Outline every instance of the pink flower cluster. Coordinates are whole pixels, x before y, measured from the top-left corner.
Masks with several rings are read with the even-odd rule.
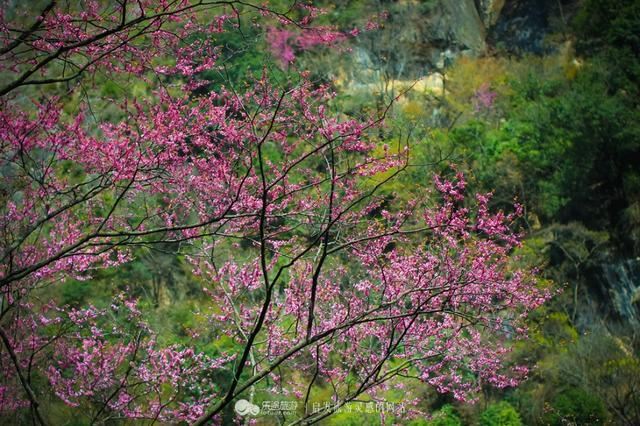
[[[496,92],[492,90],[489,83],[483,83],[476,91],[473,97],[473,104],[476,111],[477,112],[492,110],[494,107],[495,102],[498,96]]]

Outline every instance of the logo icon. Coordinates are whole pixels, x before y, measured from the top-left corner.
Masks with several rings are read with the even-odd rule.
[[[256,416],[260,413],[260,408],[256,405],[244,399],[240,399],[234,404],[234,409],[237,414],[241,416]]]

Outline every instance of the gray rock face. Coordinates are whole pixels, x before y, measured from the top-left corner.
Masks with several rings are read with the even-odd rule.
[[[476,0],[475,2],[480,18],[481,18],[485,28],[488,29],[494,26],[498,20],[502,9],[505,3],[505,0]]]
[[[457,48],[462,51],[467,49],[475,55],[480,55],[484,53],[486,49],[486,32],[485,25],[473,0],[457,0],[459,1],[443,0],[442,5],[453,41],[457,44]]]
[[[600,310],[609,310],[609,315],[616,319],[636,326],[640,325],[640,260],[636,259],[627,259],[613,263],[601,265],[594,275],[592,291],[595,291],[594,298],[602,304]]]
[[[371,69],[386,67],[385,73],[396,79],[415,79],[441,69],[462,53],[472,56],[482,56],[487,50],[485,25],[474,0],[432,0],[427,2],[410,1],[398,2],[392,9],[393,13],[385,23],[383,31],[371,33],[363,44],[358,46],[369,53],[360,52],[355,59],[359,68],[365,67]],[[495,19],[496,14],[490,15],[498,10],[498,4],[504,0],[493,0],[485,5],[485,19]]]
[[[545,37],[550,31],[550,23],[570,17],[571,7],[580,0],[405,0],[396,2],[390,9],[392,13],[381,31],[372,32],[363,36],[361,44],[354,49],[353,66],[345,71],[347,80],[368,84],[382,77],[400,80],[414,80],[437,72],[441,72],[459,56],[481,57],[497,47],[513,53],[546,53]]]
[[[578,0],[433,0],[428,9],[420,9],[411,2],[406,3],[408,15],[413,15],[409,9],[414,8],[414,13],[422,13],[421,17],[407,20],[400,32],[407,31],[406,26],[416,27],[414,42],[422,47],[420,54],[434,65],[438,63],[443,52],[448,51],[458,54],[462,53],[472,56],[481,56],[486,53],[489,46],[498,46],[512,52],[544,53],[549,49],[545,44],[545,38],[550,31],[551,23],[567,21],[574,10]]]
[[[488,19],[493,21],[488,32],[488,44],[497,46],[510,52],[527,52],[541,54],[554,50],[544,41],[550,32],[562,30],[562,26],[566,26],[572,15],[576,11],[579,0],[477,0],[479,7],[486,15]],[[497,15],[489,15],[491,10],[498,11]]]

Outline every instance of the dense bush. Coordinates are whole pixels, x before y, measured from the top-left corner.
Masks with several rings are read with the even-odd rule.
[[[606,409],[602,401],[591,393],[579,388],[569,388],[559,393],[549,406],[548,413],[545,417],[545,422],[551,425],[564,425],[568,422],[579,425],[597,425],[604,424],[608,416]]]
[[[497,403],[489,405],[487,409],[480,414],[479,424],[482,426],[520,426],[522,423],[519,415],[515,408],[505,401],[502,401]]]

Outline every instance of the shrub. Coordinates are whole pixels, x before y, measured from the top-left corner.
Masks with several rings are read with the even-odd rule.
[[[482,426],[520,426],[522,423],[519,415],[515,408],[505,401],[501,401],[501,402],[489,405],[489,407],[481,414],[479,424]]]

